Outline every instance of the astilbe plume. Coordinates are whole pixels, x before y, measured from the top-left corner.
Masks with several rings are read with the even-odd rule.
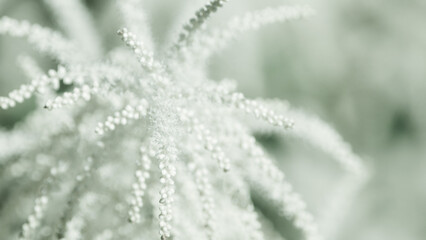
[[[4,17],[0,19],[0,33],[25,39],[39,51],[57,60],[59,66],[44,73],[30,57],[21,58],[20,65],[31,81],[8,95],[0,98],[0,107],[5,111],[35,94],[39,107],[12,130],[0,132],[1,190],[14,186],[2,201],[5,206],[16,201],[19,206],[33,203],[33,209],[11,213],[15,217],[1,220],[3,236],[18,236],[22,239],[282,239],[251,200],[255,193],[272,204],[281,215],[291,220],[307,240],[328,239],[327,231],[322,231],[323,222],[315,220],[302,198],[293,188],[275,162],[255,139],[252,134],[270,132],[292,136],[307,142],[331,155],[348,173],[352,188],[345,184],[339,199],[347,201],[344,197],[353,193],[365,177],[366,172],[361,161],[333,129],[323,122],[281,101],[251,100],[236,91],[233,80],[214,81],[209,79],[202,66],[212,52],[217,51],[241,33],[267,24],[304,18],[313,15],[314,10],[307,6],[282,6],[249,13],[231,20],[226,27],[215,29],[206,26],[207,18],[226,4],[226,0],[213,0],[199,10],[184,26],[173,45],[163,53],[154,55],[153,44],[142,7],[142,1],[134,0],[116,1],[126,27],[117,31],[125,46],[119,46],[103,56],[100,42],[89,14],[78,0],[62,2],[46,0],[46,4],[55,12],[60,24],[72,39],[67,39],[55,31],[33,24]],[[57,91],[61,85],[68,85],[71,90],[61,93]],[[34,201],[28,189],[39,189]],[[22,222],[27,218],[18,232],[13,226]]]

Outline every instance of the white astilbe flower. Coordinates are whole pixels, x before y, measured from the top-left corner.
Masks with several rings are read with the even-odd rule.
[[[8,97],[0,97],[0,108],[6,109],[10,107],[14,107],[18,103],[22,103],[26,99],[30,98],[36,91],[43,93],[50,84],[52,89],[59,90],[59,80],[65,77],[66,71],[64,67],[58,65],[58,70],[52,70],[54,69],[49,70],[48,75],[41,75],[37,74],[35,79],[34,79],[28,84],[21,85],[19,89],[11,91],[8,95]],[[27,70],[31,71],[30,69]]]
[[[214,239],[214,200],[212,194],[212,186],[210,182],[207,169],[201,167],[197,167],[196,163],[191,164],[193,165],[189,165],[189,168],[193,173],[198,192],[201,200],[204,224],[206,235],[208,240]]]
[[[279,231],[273,227],[254,199],[266,203],[277,212],[280,218],[286,218],[302,233],[303,239],[312,240],[325,239],[332,234],[328,226],[337,228],[340,210],[360,185],[344,185],[329,209],[336,208],[322,216],[315,216],[272,158],[254,137],[254,133],[265,132],[282,133],[302,139],[332,156],[352,176],[359,180],[367,173],[363,163],[328,125],[301,111],[288,108],[279,103],[249,99],[237,90],[233,81],[213,81],[199,64],[204,64],[210,53],[218,50],[240,33],[271,23],[305,18],[315,13],[309,6],[281,6],[247,14],[230,21],[227,27],[212,31],[207,20],[225,4],[224,0],[211,0],[189,20],[172,46],[163,53],[157,53],[148,26],[149,20],[143,8],[143,1],[135,0],[116,1],[125,26],[116,32],[124,43],[104,55],[89,13],[78,0],[63,2],[46,0],[70,39],[49,29],[4,17],[0,18],[0,34],[24,38],[40,52],[57,60],[58,66],[44,73],[29,57],[19,62],[30,81],[0,99],[0,108],[4,111],[35,95],[40,106],[10,131],[0,130],[0,190],[10,191],[0,207],[17,213],[1,222],[5,240],[17,235],[14,229],[17,224],[22,224],[20,239],[186,239],[283,239]],[[32,211],[16,210],[34,202]],[[39,185],[42,189],[35,196],[29,189],[38,189]],[[69,85],[63,92],[62,85]]]
[[[180,114],[180,120],[185,123],[188,123],[188,131],[196,135],[198,140],[202,142],[206,150],[212,152],[212,158],[217,161],[220,168],[225,172],[230,171],[230,161],[225,155],[221,148],[218,144],[217,139],[213,138],[209,129],[206,129],[204,125],[194,116],[194,113],[179,108],[178,110]]]
[[[32,92],[32,95],[36,95],[36,100],[38,107],[43,107],[48,99],[52,98],[56,95],[56,91],[59,89],[61,81],[65,85],[73,84],[70,77],[66,76],[66,69],[61,65],[59,65],[57,70],[51,69],[45,74],[38,64],[32,57],[28,56],[20,56],[18,59],[18,64],[27,78],[30,80],[30,83],[26,85],[27,87],[34,88],[34,92]],[[12,107],[6,104],[5,107]],[[63,79],[59,79],[62,75]]]
[[[147,148],[145,145],[140,148],[141,155],[141,159],[137,163],[138,168],[135,173],[136,181],[132,186],[133,190],[131,202],[131,207],[129,211],[129,221],[139,223],[140,221],[140,210],[143,206],[143,197],[145,193],[147,186],[147,180],[150,178],[151,158],[156,157],[152,154],[152,150]]]
[[[146,100],[142,98],[138,103],[134,104],[129,104],[125,106],[122,110],[116,112],[112,115],[108,116],[106,121],[102,122],[99,122],[97,127],[95,130],[99,135],[103,135],[106,132],[111,131],[115,129],[116,125],[126,125],[133,120],[136,120],[146,116],[148,109],[148,104]]]
[[[175,146],[174,138],[169,138],[167,139],[163,139],[163,141],[158,143],[156,147],[158,151],[154,157],[159,161],[158,169],[159,168],[161,173],[160,182],[161,184],[159,205],[160,212],[158,217],[159,219],[160,231],[161,239],[171,238],[172,224],[174,214],[173,213],[173,206],[175,190],[175,182],[173,178],[175,176],[176,172],[175,162],[177,161],[177,150]]]
[[[51,100],[48,100],[45,105],[45,108],[49,110],[60,108],[64,106],[71,105],[75,103],[76,101],[81,100],[88,101],[91,99],[92,95],[97,93],[98,91],[98,87],[96,82],[93,86],[86,85],[82,85],[81,87],[74,88],[71,92],[67,92],[62,95],[64,96],[58,96]]]

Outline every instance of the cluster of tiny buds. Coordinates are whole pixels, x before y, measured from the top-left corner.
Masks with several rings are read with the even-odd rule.
[[[207,4],[196,12],[196,16],[190,19],[188,23],[184,25],[183,30],[184,28],[184,32],[179,35],[179,42],[182,42],[186,40],[191,34],[193,32],[201,26],[202,26],[205,20],[209,17],[211,13],[215,12],[219,7],[223,6],[224,3],[228,1],[229,0],[212,0]]]
[[[61,107],[71,105],[75,103],[77,101],[81,99],[88,101],[91,99],[92,94],[97,93],[99,89],[99,84],[95,81],[92,86],[85,84],[80,87],[78,87],[74,88],[71,92],[67,92],[62,95],[64,96],[59,96],[53,99],[47,101],[44,107],[45,108],[49,110],[61,108]]]
[[[231,104],[237,108],[242,110],[249,114],[253,115],[257,118],[262,119],[266,121],[275,126],[283,127],[286,129],[290,129],[294,127],[294,123],[293,120],[284,117],[267,108],[261,104],[254,100],[246,99],[242,93],[233,93],[230,95],[224,96],[223,100]]]
[[[204,215],[204,226],[206,231],[207,239],[213,239],[214,225],[213,220],[214,222],[214,203],[212,195],[212,186],[208,178],[207,170],[204,168],[197,168],[194,163],[190,163],[189,169],[192,170],[195,177],[195,181],[197,188],[202,204],[202,211]]]
[[[55,90],[59,89],[59,85],[60,79],[64,79],[65,84],[65,78],[68,82],[68,78],[66,78],[66,70],[63,66],[58,66],[57,70],[52,69],[48,71],[48,75],[43,75],[31,81],[31,83],[22,85],[20,88],[12,91],[8,94],[8,97],[0,97],[0,108],[7,109],[13,107],[18,103],[20,103],[29,98],[33,95],[35,91],[44,92],[46,86],[50,84]]]
[[[22,230],[20,238],[21,240],[28,239],[32,239],[34,231],[40,224],[40,220],[41,220],[44,214],[45,209],[48,202],[48,197],[44,195],[41,196],[37,198],[36,198],[34,207],[33,212],[28,218],[26,223],[22,226]]]
[[[137,39],[135,35],[131,32],[129,32],[127,28],[123,28],[117,31],[118,34],[128,47],[129,47],[133,50],[136,55],[141,66],[151,71],[163,71],[163,66],[158,62],[154,60],[153,53],[150,51],[146,50],[142,42]]]
[[[280,182],[284,179],[284,175],[274,164],[269,158],[267,158],[262,148],[256,144],[256,141],[254,137],[250,136],[244,136],[241,140],[241,145],[242,149],[248,151],[249,155],[253,158],[260,169],[276,182]]]
[[[159,162],[159,167],[161,175],[160,180],[162,186],[160,190],[159,208],[160,212],[158,217],[159,219],[160,231],[161,239],[166,239],[171,237],[171,223],[173,219],[173,212],[172,205],[174,201],[175,187],[175,183],[173,178],[176,174],[176,169],[174,165],[177,159],[177,150],[174,143],[174,140],[170,138],[164,143],[159,146],[158,152],[154,155]]]
[[[145,194],[146,188],[147,186],[146,181],[150,176],[149,171],[151,167],[151,158],[150,154],[145,146],[140,147],[141,156],[141,160],[137,162],[137,171],[135,172],[136,182],[132,186],[133,190],[129,213],[129,221],[133,223],[139,223],[141,219],[140,211],[143,206],[143,199],[142,199]]]
[[[127,125],[130,121],[139,119],[147,115],[148,107],[148,103],[145,99],[141,99],[137,104],[130,104],[126,105],[123,109],[114,113],[114,114],[107,117],[106,121],[98,123],[98,125],[95,130],[96,134],[103,135],[109,131],[113,131],[117,125]]]
[[[194,113],[185,109],[179,108],[178,107],[179,117],[181,121],[189,123],[189,131],[194,133],[199,141],[203,143],[204,148],[212,154],[212,158],[218,162],[219,166],[224,172],[228,172],[230,169],[230,160],[225,155],[222,149],[219,145],[217,139],[212,136],[210,130],[205,127],[194,115]]]
[[[17,102],[19,103],[24,101],[24,99],[27,99],[31,97],[34,90],[34,87],[30,85],[23,85],[18,89],[13,91],[8,94],[8,97],[0,97],[0,106],[2,109],[6,109],[11,108],[15,106]]]
[[[59,83],[62,78],[64,84],[68,85],[72,83],[73,83],[73,79],[68,76],[67,73],[66,69],[62,66],[58,66],[58,70],[56,72],[54,69],[50,69],[48,72],[49,78],[50,78],[50,82],[52,85],[53,89],[58,90],[60,86],[60,84]]]

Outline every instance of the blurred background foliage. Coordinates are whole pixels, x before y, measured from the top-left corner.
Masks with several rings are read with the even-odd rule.
[[[224,50],[219,52],[209,61],[208,70],[212,79],[232,78],[238,81],[240,90],[250,97],[281,98],[287,100],[294,106],[315,114],[333,126],[352,145],[355,152],[363,157],[372,170],[372,177],[354,200],[341,227],[337,239],[353,240],[358,239],[374,240],[383,239],[423,239],[426,234],[426,62],[426,2],[422,0],[372,0],[351,1],[347,0],[317,0],[305,3],[314,5],[318,12],[314,18],[297,22],[269,26],[256,32],[246,34]],[[285,172],[311,204],[320,210],[325,187],[338,183],[339,178],[328,169],[331,164],[327,157],[306,146],[294,146],[284,138],[259,138],[279,159]],[[145,0],[158,52],[168,46],[179,28],[205,1],[199,0]],[[35,57],[44,69],[54,67],[56,62],[36,54],[23,40],[0,36],[0,96],[28,81],[16,65],[17,57],[24,53]],[[95,19],[98,33],[102,36],[105,52],[120,43],[115,33],[121,25],[118,11],[111,0],[85,0]],[[0,15],[21,19],[58,29],[53,15],[40,0],[0,0]],[[296,4],[301,2],[272,0],[253,1],[233,0],[221,11],[212,18],[209,25],[219,26],[235,15],[246,11],[285,3]],[[13,109],[0,112],[0,125],[8,129],[23,119],[35,106],[34,101],[28,101]]]

